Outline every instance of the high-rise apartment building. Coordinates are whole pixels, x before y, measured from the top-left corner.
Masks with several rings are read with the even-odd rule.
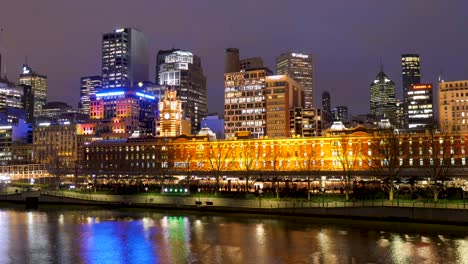
[[[401,57],[402,73],[403,95],[403,114],[404,118],[403,122],[406,129],[408,126],[408,100],[407,93],[411,86],[412,85],[421,83],[420,64],[420,56],[417,54],[403,54]]]
[[[266,129],[265,87],[266,78],[269,70],[263,69],[249,71],[225,73],[224,77],[225,81],[225,96],[224,100],[225,110],[225,137],[230,138],[234,137],[236,132],[241,131],[249,131],[252,137],[259,138],[265,135]]]
[[[411,130],[424,130],[433,126],[434,122],[433,99],[433,88],[432,84],[415,84],[410,87],[407,92],[408,104],[408,128]]]
[[[90,109],[90,100],[102,87],[102,77],[100,76],[87,76],[81,78],[80,97],[79,109],[80,113],[87,114],[89,115]]]
[[[392,124],[395,124],[396,112],[396,108],[397,100],[395,96],[395,83],[381,70],[373,81],[370,86],[370,113],[378,119],[389,119]]]
[[[141,31],[133,28],[122,28],[110,33],[104,34],[102,38],[102,87],[105,89],[110,88],[125,87],[130,89],[137,83],[141,81],[147,81],[148,79],[149,62],[148,45],[146,37]]]
[[[314,105],[314,70],[312,56],[311,54],[305,54],[289,52],[281,54],[276,60],[276,70],[278,75],[288,75],[300,83],[304,87],[305,99],[305,108],[312,108]]]
[[[444,131],[459,132],[468,132],[468,80],[461,80],[459,81],[443,82],[439,84],[438,97],[439,129]]]
[[[30,86],[33,92],[34,96],[34,116],[38,116],[40,114],[42,106],[46,104],[47,100],[47,76],[39,74],[33,71],[31,67],[26,64],[24,64],[22,68],[22,72],[19,80],[20,84]]]
[[[290,110],[303,107],[304,94],[303,87],[296,81],[287,75],[276,75],[274,76],[266,76],[265,81],[265,97],[266,125],[265,127],[267,136],[272,138],[279,137],[291,137],[290,120]]]
[[[191,120],[192,132],[194,135],[199,131],[201,127],[200,125],[202,118],[206,116],[207,112],[206,76],[204,76],[200,58],[189,51],[176,50],[172,53],[165,56],[165,62],[160,67],[160,72],[159,76],[161,85],[173,87],[176,89],[178,98],[181,100],[183,109],[185,116]]]

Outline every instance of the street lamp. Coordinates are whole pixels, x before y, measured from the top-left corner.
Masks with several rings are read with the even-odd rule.
[[[148,188],[146,185],[145,189],[146,195],[146,205],[148,202],[148,194],[147,190],[148,192]]]

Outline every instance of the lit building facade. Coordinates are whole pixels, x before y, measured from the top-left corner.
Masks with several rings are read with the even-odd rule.
[[[409,90],[407,95],[408,101],[408,128],[411,130],[424,130],[427,128],[431,128],[434,124],[433,97],[433,88],[432,84],[413,84]]]
[[[164,99],[159,104],[159,123],[158,128],[159,132],[159,136],[164,137],[174,137],[179,136],[183,134],[190,134],[190,120],[184,120],[184,117],[182,107],[182,103],[180,99],[178,99],[176,90],[168,90]]]
[[[31,125],[24,122],[24,120],[15,124],[4,125],[0,125],[0,165],[7,165],[11,164],[16,163],[15,150],[15,146],[19,144],[23,144],[32,143],[30,137],[32,134],[32,129]]]
[[[16,87],[7,83],[0,83],[0,124],[6,125],[7,124],[12,124],[17,123],[19,119],[25,119],[25,112],[23,108],[23,101],[22,103],[23,96],[23,92],[21,87]]]
[[[334,113],[334,120],[343,121],[347,120],[348,118],[348,107],[346,106],[336,106],[333,111]]]
[[[407,94],[408,96],[408,91],[412,85],[421,83],[420,64],[420,56],[417,54],[402,54],[401,59],[402,73],[403,95],[403,112],[404,118],[403,122],[404,124],[404,128],[408,128],[408,99]]]
[[[90,103],[91,99],[102,87],[102,77],[100,76],[85,76],[87,77],[82,77],[80,83],[81,83],[80,92],[80,98],[79,109],[80,113],[86,114],[89,115],[90,111]]]
[[[224,100],[225,110],[224,114],[225,118],[225,137],[230,138],[234,137],[236,131],[249,131],[254,138],[259,138],[266,135],[266,117],[265,90],[267,70],[265,69],[228,73],[224,73],[225,85],[225,96]]]
[[[305,54],[289,52],[291,53],[282,53],[276,60],[276,74],[281,75],[288,75],[297,81],[302,85],[304,89],[305,107],[310,108],[314,107],[314,69],[313,62],[311,54]]]
[[[25,64],[22,68],[22,72],[19,80],[20,84],[30,86],[33,92],[34,96],[34,116],[39,116],[43,105],[45,105],[47,101],[47,86],[48,88],[47,80],[47,76],[38,74],[32,70],[32,68]]]
[[[287,75],[276,75],[272,76],[266,76],[265,81],[265,104],[266,118],[265,123],[266,135],[269,137],[291,137],[290,120],[290,110],[297,108],[303,107],[304,95],[303,87],[296,81]]]
[[[182,103],[182,107],[185,116],[191,120],[192,132],[195,135],[200,129],[201,119],[206,116],[207,112],[206,76],[204,76],[200,58],[189,51],[176,50],[172,53],[165,56],[165,63],[160,66],[159,79],[159,84],[175,88],[177,90],[177,94]]]
[[[380,71],[370,86],[370,113],[378,119],[389,119],[392,124],[395,124],[396,118],[395,114],[396,112],[396,108],[397,100],[395,96],[395,83],[382,71]]]
[[[468,132],[468,80],[461,80],[459,81],[443,82],[439,83],[438,96],[438,101],[439,125],[440,129],[444,130],[464,132]]]
[[[179,51],[181,49],[171,49],[167,50],[159,50],[156,56],[155,78],[155,84],[158,85],[162,82],[160,82],[160,78],[161,64],[162,66],[165,62],[166,56],[167,56],[175,52],[175,51]]]
[[[148,45],[146,37],[141,31],[133,28],[122,28],[103,35],[102,40],[102,89],[115,88],[120,88],[122,87],[131,89],[136,84],[141,81],[148,81],[149,62]]]
[[[94,174],[100,171],[104,174],[123,175],[187,175],[187,169],[193,175],[207,176],[215,173],[210,166],[210,161],[214,159],[226,165],[221,175],[264,177],[275,175],[294,176],[340,176],[344,174],[341,162],[342,155],[347,155],[348,161],[353,162],[353,175],[366,175],[375,177],[375,170],[385,162],[378,154],[377,146],[379,146],[382,139],[375,130],[359,126],[352,129],[329,131],[322,137],[302,138],[298,137],[278,139],[265,138],[261,139],[208,140],[206,136],[201,137],[157,138],[141,140],[132,139],[117,141],[97,141],[85,146],[84,155],[84,169]],[[400,176],[420,176],[423,170],[429,170],[433,164],[450,164],[453,173],[464,173],[463,168],[466,164],[466,150],[468,146],[468,134],[411,133],[398,135],[399,139],[398,146],[400,154],[396,157],[402,169]],[[246,157],[251,157],[249,172],[243,167]],[[446,151],[453,154],[448,155],[438,154]],[[213,150],[221,155],[212,156]]]
[[[291,136],[312,137],[321,136],[323,127],[322,124],[322,112],[320,109],[295,107],[295,108],[290,110],[290,126]]]
[[[33,133],[34,161],[37,163],[48,164],[50,168],[56,169],[61,168],[62,169],[75,167],[78,157],[78,141],[77,134],[78,134],[76,125],[54,125],[45,124],[34,127]]]
[[[80,124],[79,128],[80,134],[91,135],[113,134],[117,137],[125,137],[136,131],[151,134],[155,134],[155,121],[158,117],[157,108],[157,97],[133,90],[114,90],[106,89],[98,93],[91,99],[90,108],[90,121],[84,124]]]

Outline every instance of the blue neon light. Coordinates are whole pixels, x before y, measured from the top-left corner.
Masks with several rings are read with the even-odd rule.
[[[145,94],[140,92],[136,92],[136,95],[142,97],[149,98],[147,99],[155,100],[155,97],[150,95]]]
[[[111,91],[113,92],[108,92],[96,93],[96,97],[103,97],[112,96],[123,95],[126,93],[123,91]]]

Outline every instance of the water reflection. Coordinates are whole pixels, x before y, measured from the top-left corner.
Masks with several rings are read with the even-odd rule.
[[[221,217],[217,215],[150,213],[136,210],[130,211],[110,211],[106,210],[86,211],[49,209],[45,211],[28,211],[3,209],[0,213],[0,251],[3,263],[468,263],[468,246],[467,229],[462,227],[454,229],[439,226],[433,233],[429,232],[434,226],[418,225],[409,225],[403,228],[397,225],[376,222],[342,221],[334,221],[306,218],[273,218],[239,215]]]

